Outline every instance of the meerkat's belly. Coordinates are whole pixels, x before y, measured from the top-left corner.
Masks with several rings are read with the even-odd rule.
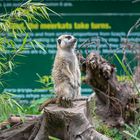
[[[74,57],[72,58],[71,56],[71,59],[64,59],[60,61],[59,60],[61,59],[57,59],[57,63],[55,64],[58,64],[54,66],[52,75],[53,77],[55,87],[54,85],[54,87],[55,91],[58,96],[63,96],[69,98],[76,98],[80,93],[80,71],[77,59]],[[69,66],[66,66],[67,65]]]

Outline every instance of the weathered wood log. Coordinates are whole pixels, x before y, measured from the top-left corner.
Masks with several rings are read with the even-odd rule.
[[[22,118],[21,116],[17,115],[11,115],[8,119],[1,123],[0,124],[0,130],[2,130],[6,129],[8,125],[12,127],[12,126],[16,124],[21,123],[24,121],[22,120],[26,121],[30,121],[34,120],[40,116],[36,115],[26,115],[26,116]]]
[[[94,99],[90,97],[88,101],[77,101],[74,103],[74,107],[70,108],[66,108],[60,107],[56,104],[51,104],[44,109],[44,113],[42,115],[35,119],[30,121],[27,121],[19,125],[14,126],[8,130],[0,131],[0,140],[49,140],[49,136],[52,136],[58,138],[62,140],[110,140],[107,137],[99,133],[95,130],[94,129],[92,123],[92,110],[90,109],[92,105],[92,99]]]
[[[0,133],[0,140],[34,140],[29,138],[34,136],[32,136],[32,135],[36,129],[36,133],[38,132],[40,125],[40,124],[42,120],[42,116],[39,116],[39,117],[29,121],[25,121],[24,123],[18,123],[10,128],[5,130],[1,130]],[[35,135],[36,137],[36,134]]]
[[[138,97],[137,94],[135,94],[130,85],[126,84],[122,84],[118,82],[116,74],[115,67],[112,65],[97,53],[95,52],[91,52],[85,59],[80,53],[78,56],[81,67],[81,69],[85,74],[86,75],[84,81],[86,83],[92,87],[96,94],[96,101],[97,107],[96,112],[102,119],[104,121],[109,125],[112,126],[123,125],[125,121],[126,122],[131,122],[135,120],[135,114],[139,107],[137,105],[138,101]]]

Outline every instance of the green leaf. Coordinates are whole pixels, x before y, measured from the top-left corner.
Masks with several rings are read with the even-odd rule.
[[[38,41],[34,40],[34,41],[39,48],[46,53],[46,50],[44,48]]]
[[[12,61],[8,61],[8,64],[9,66],[11,72],[13,69],[14,63],[13,65]]]
[[[12,29],[12,32],[14,36],[14,38],[17,38],[17,35],[14,29]]]
[[[135,139],[136,140],[140,140],[140,139],[129,132],[127,131],[123,131],[124,133],[130,136],[130,137]]]
[[[35,50],[35,47],[32,41],[30,43],[34,50]]]
[[[42,6],[41,11],[45,18],[49,20],[51,23],[51,20],[48,13],[44,7],[43,8]]]
[[[49,8],[47,7],[46,7],[47,9],[56,15],[60,17],[62,16]]]
[[[21,110],[23,110],[23,108],[13,99],[11,99],[14,104]]]
[[[50,136],[49,136],[49,139],[52,140],[62,140],[57,138],[56,137]]]

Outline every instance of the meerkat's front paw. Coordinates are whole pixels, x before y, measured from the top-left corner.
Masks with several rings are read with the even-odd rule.
[[[67,108],[72,107],[73,107],[72,99],[71,99],[67,97],[61,97],[59,100],[59,106]]]
[[[70,80],[70,83],[73,88],[75,88],[75,81],[74,80]]]
[[[81,86],[81,83],[77,80],[75,80],[75,86],[74,84],[75,88],[77,88]]]
[[[81,85],[81,82],[78,82],[78,87],[82,86]]]

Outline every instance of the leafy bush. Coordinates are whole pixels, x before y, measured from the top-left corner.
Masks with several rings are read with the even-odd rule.
[[[36,50],[35,45],[43,51],[46,51],[40,42],[38,42],[35,40],[31,40],[29,35],[27,31],[31,31],[29,24],[35,22],[40,23],[41,21],[39,20],[44,19],[48,19],[46,20],[50,21],[48,11],[53,12],[53,13],[59,15],[53,11],[46,6],[45,4],[36,2],[31,2],[31,0],[28,0],[28,1],[9,13],[1,14],[0,19],[0,88],[3,88],[3,76],[13,71],[13,68],[15,68],[16,64],[14,60],[16,56],[22,56],[23,51],[30,48],[25,47],[30,44]],[[4,93],[3,90],[0,94],[0,113],[1,111],[0,121],[7,118],[11,113],[16,113],[21,114],[22,110],[23,110],[21,106],[12,98],[14,94],[8,93]],[[20,37],[23,41],[21,46],[18,46],[14,40],[18,40]],[[19,24],[19,23],[23,23],[26,27],[27,28],[22,28]],[[10,53],[6,52],[10,51]]]

